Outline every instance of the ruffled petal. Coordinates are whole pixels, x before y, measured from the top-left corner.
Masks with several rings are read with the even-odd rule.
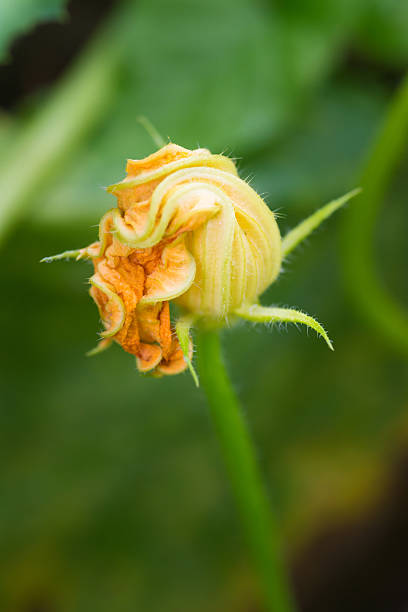
[[[179,239],[166,246],[163,250],[157,266],[152,273],[146,276],[145,287],[145,293],[139,304],[144,304],[155,303],[159,301],[168,301],[180,295],[189,289],[194,280],[196,268],[195,261],[185,246],[184,239]]]
[[[224,196],[221,190],[204,182],[198,181],[193,170],[181,170],[164,179],[154,191],[148,204],[144,201],[133,205],[123,214],[119,208],[112,212],[113,231],[119,240],[124,244],[130,247],[139,249],[153,247],[164,239],[171,238],[180,233],[194,230],[215,215],[220,209]]]
[[[117,294],[102,280],[97,273],[91,277],[90,282],[92,286],[90,292],[99,308],[102,320],[107,329],[100,335],[105,338],[113,336],[119,332],[125,323],[126,313],[123,302]]]
[[[175,375],[185,371],[188,365],[184,357],[183,352],[177,340],[173,340],[172,350],[171,354],[167,360],[162,360],[157,366],[156,370],[159,374],[166,375]],[[192,354],[192,344],[189,352]]]
[[[136,357],[136,361],[138,370],[143,373],[150,372],[156,368],[160,362],[162,358],[162,351],[159,345],[153,344],[149,344],[141,343],[139,347],[138,355]]]
[[[236,175],[237,171],[233,162],[225,156],[212,154],[206,149],[199,149],[192,151],[171,143],[170,143],[143,160],[127,160],[127,177],[122,181],[107,187],[107,191],[117,196],[119,207],[124,210],[136,203],[150,198],[157,184],[165,177],[181,169],[201,166],[212,167]]]

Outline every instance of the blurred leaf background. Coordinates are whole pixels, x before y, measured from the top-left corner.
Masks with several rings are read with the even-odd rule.
[[[98,315],[87,295],[87,264],[39,265],[42,256],[93,242],[99,216],[114,203],[101,187],[123,177],[126,158],[144,157],[155,148],[136,118],[144,113],[167,138],[189,148],[201,146],[236,157],[241,173],[278,213],[282,232],[319,206],[356,186],[389,103],[408,66],[408,3],[397,0],[206,0],[143,0],[131,2],[0,0],[1,103],[0,126],[0,231],[2,254],[1,446],[0,481],[0,608],[8,612],[162,611],[260,611],[256,585],[201,392],[196,390],[188,375],[158,381],[137,375],[133,359],[117,348],[89,360],[83,355],[97,341]],[[303,308],[326,324],[337,350],[332,355],[314,335],[242,325],[223,333],[229,368],[244,404],[266,479],[280,517],[302,611],[353,610],[403,611],[408,604],[401,552],[408,542],[408,520],[396,520],[396,508],[408,508],[405,478],[395,480],[406,455],[407,363],[360,315],[349,296],[350,286],[343,264],[347,210],[332,219],[287,262],[283,276],[266,292],[263,302]],[[408,302],[407,233],[408,155],[404,150],[377,221],[374,248],[378,273],[398,300]]]

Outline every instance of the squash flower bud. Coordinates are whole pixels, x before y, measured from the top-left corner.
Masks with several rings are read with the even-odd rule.
[[[90,293],[98,307],[104,327],[101,343],[90,354],[103,350],[114,340],[135,357],[138,370],[159,375],[180,373],[188,366],[196,378],[191,362],[192,346],[188,331],[194,321],[203,318],[215,325],[221,325],[236,317],[257,321],[287,321],[304,323],[319,332],[331,346],[325,331],[314,319],[298,311],[279,308],[265,308],[258,304],[259,295],[278,277],[283,257],[321,222],[355,193],[351,193],[321,209],[289,233],[282,241],[274,214],[256,192],[238,176],[235,164],[225,156],[212,154],[206,149],[189,150],[171,143],[146,158],[127,161],[127,177],[106,189],[117,198],[117,206],[102,216],[99,228],[99,240],[88,247],[44,259],[50,261],[67,257],[91,259],[94,267]],[[169,301],[179,305],[186,314],[173,328],[170,320]]]

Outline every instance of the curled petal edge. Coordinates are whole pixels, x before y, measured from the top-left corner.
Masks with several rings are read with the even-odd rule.
[[[90,284],[95,287],[106,295],[108,299],[108,302],[110,302],[115,306],[119,313],[119,317],[116,323],[112,326],[104,331],[100,334],[102,338],[109,338],[113,336],[120,331],[125,321],[126,313],[125,307],[120,297],[110,289],[108,285],[99,279],[97,275],[93,275],[90,279]],[[102,318],[102,314],[100,310],[100,312]]]
[[[164,180],[154,191],[145,225],[141,231],[137,231],[123,219],[121,212],[118,208],[112,210],[113,231],[119,240],[131,248],[149,248],[158,243],[166,233],[166,230],[179,206],[180,199],[204,188],[207,193],[213,192],[214,196],[213,201],[207,203],[207,219],[219,212],[220,205],[217,200],[226,198],[221,190],[216,187],[198,181],[177,186],[177,182],[182,178],[187,179],[188,175],[180,177],[175,175]],[[165,201],[161,208],[162,199],[168,190],[172,187],[174,182],[175,193]],[[192,208],[191,217],[197,212]],[[184,220],[185,224],[188,219]]]
[[[160,347],[156,344],[152,344],[142,343],[142,354],[136,357],[136,361],[137,367],[140,372],[145,374],[153,371],[159,364],[162,358],[162,351]]]
[[[199,167],[212,167],[216,169],[222,170],[231,174],[237,175],[237,171],[234,162],[227,157],[220,155],[214,155],[208,152],[204,151],[198,155],[192,156],[162,165],[161,167],[143,172],[137,177],[131,175],[125,178],[124,180],[106,187],[106,191],[114,194],[118,191],[124,190],[138,185],[150,182],[169,175],[173,175],[180,170],[185,169],[193,169]]]
[[[195,260],[184,245],[180,242],[177,244],[172,244],[165,248],[162,255],[162,260],[169,265],[170,274],[166,273],[166,269],[153,272],[150,276],[150,279],[157,282],[162,285],[162,289],[150,289],[147,294],[142,297],[139,303],[140,306],[157,303],[155,302],[169,301],[179,296],[188,290],[192,284],[194,280],[196,272],[196,264]],[[169,263],[176,249],[180,250],[182,247],[185,258],[184,265],[180,265],[180,262],[172,267]],[[170,280],[166,289],[167,276]]]

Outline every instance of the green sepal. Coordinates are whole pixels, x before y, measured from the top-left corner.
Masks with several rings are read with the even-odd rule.
[[[186,316],[179,319],[176,323],[175,328],[178,340],[183,353],[184,358],[187,364],[194,381],[196,387],[199,387],[199,379],[191,360],[189,356],[190,342],[190,336],[189,332],[191,327],[194,322],[194,317],[190,316]]]
[[[55,261],[71,259],[76,259],[77,261],[81,259],[87,258],[87,254],[85,253],[85,249],[78,249],[76,250],[68,250],[56,255],[50,256],[45,257],[40,260],[40,263],[50,263]]]
[[[143,126],[143,127],[154,143],[158,148],[162,148],[167,143],[164,139],[153,124],[147,117],[143,115],[139,115],[136,120],[139,124]]]
[[[244,319],[255,322],[264,323],[284,322],[299,323],[303,324],[313,329],[322,336],[331,350],[335,350],[325,330],[315,319],[308,315],[299,311],[291,309],[274,307],[264,307],[257,304],[247,306],[243,306],[235,311],[236,315]]]
[[[305,219],[289,232],[286,235],[282,240],[282,258],[286,257],[293,249],[316,229],[324,220],[330,216],[352,198],[359,194],[361,192],[361,188],[356,188],[339,198],[330,202],[322,207]]]
[[[113,341],[109,338],[104,338],[92,349],[85,353],[85,356],[90,357],[98,354],[104,351],[110,347]]]

